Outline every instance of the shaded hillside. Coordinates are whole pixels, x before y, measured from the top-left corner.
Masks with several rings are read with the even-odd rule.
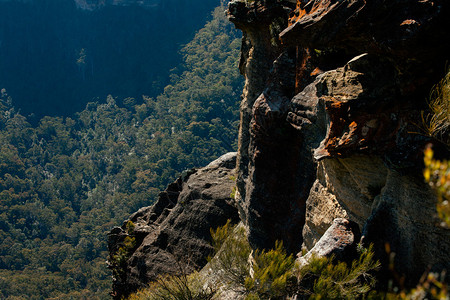
[[[169,81],[169,70],[181,62],[177,52],[181,45],[187,43],[204,23],[209,12],[219,4],[218,0],[199,1],[169,0],[158,1],[155,6],[143,7],[136,5],[123,6],[122,3],[109,2],[93,10],[85,10],[78,8],[73,0],[40,0],[38,1],[0,1],[0,88],[5,88],[14,99],[16,107],[20,109],[23,115],[35,114],[33,122],[46,115],[70,115],[83,109],[87,103],[96,99],[103,99],[109,94],[120,97],[135,97],[139,102],[142,95],[157,96]]]

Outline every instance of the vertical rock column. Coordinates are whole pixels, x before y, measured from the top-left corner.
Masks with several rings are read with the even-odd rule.
[[[267,87],[254,103],[250,127],[249,164],[249,176],[246,186],[245,211],[247,215],[247,224],[249,232],[249,242],[253,248],[272,248],[277,240],[283,241],[284,246],[288,252],[295,253],[299,251],[302,243],[302,230],[304,222],[304,215],[305,203],[310,186],[303,176],[314,175],[314,171],[299,153],[302,151],[303,141],[301,134],[293,127],[286,120],[291,104],[290,100],[295,87],[295,63],[291,55],[285,51],[274,63],[274,67],[269,77]],[[309,154],[309,162],[313,158]],[[306,186],[305,193],[301,192]]]
[[[272,43],[270,27],[272,19],[273,10],[267,8],[264,4],[259,1],[255,1],[249,4],[244,1],[231,1],[227,11],[229,19],[235,24],[236,28],[242,30],[243,36],[241,53],[240,70],[245,77],[245,83],[240,106],[240,120],[238,153],[237,162],[237,188],[236,199],[242,220],[246,221],[246,215],[243,210],[243,202],[246,196],[246,184],[248,177],[249,152],[250,134],[250,122],[252,118],[252,109],[256,100],[263,91],[273,62],[279,51],[277,45]]]
[[[249,242],[253,248],[265,249],[272,248],[277,240],[283,241],[286,250],[293,253],[299,252],[302,242],[301,234],[304,221],[305,200],[314,178],[314,171],[310,154],[300,155],[303,143],[301,134],[285,120],[292,106],[290,100],[293,96],[295,89],[295,73],[296,57],[295,48],[287,49],[281,46],[278,36],[279,32],[287,26],[288,13],[292,10],[295,3],[290,1],[265,1],[252,1],[254,2],[233,1],[229,4],[228,17],[244,34],[240,68],[246,79],[241,106],[241,123],[239,133],[238,172],[237,185],[238,189],[237,200],[242,220],[247,227]]]

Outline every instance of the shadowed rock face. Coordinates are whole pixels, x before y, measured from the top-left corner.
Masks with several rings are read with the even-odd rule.
[[[272,248],[276,240],[282,240],[288,251],[297,253],[302,243],[310,250],[336,218],[345,218],[358,225],[364,236],[364,243],[374,242],[377,256],[387,265],[386,243],[399,257],[395,262],[396,272],[412,283],[429,266],[449,268],[450,232],[436,225],[435,199],[431,191],[421,178],[422,148],[432,140],[415,133],[421,110],[426,107],[426,98],[431,88],[443,75],[450,47],[444,40],[449,39],[450,18],[448,1],[432,0],[354,0],[325,0],[297,1],[295,9],[290,1],[232,1],[229,6],[229,17],[244,33],[254,46],[259,40],[252,38],[263,32],[273,33],[273,28],[281,26],[279,40],[271,36],[271,42],[260,43],[269,55],[261,59],[244,55],[240,66],[263,64],[268,71],[268,57],[272,58],[269,72],[243,72],[248,83],[259,81],[258,89],[252,91],[260,95],[246,102],[245,118],[241,118],[240,149],[238,153],[239,194],[237,198],[242,219],[249,233],[249,241],[254,248]],[[248,99],[244,90],[244,101]]]
[[[393,1],[375,0],[314,0],[310,1],[298,1],[297,8],[293,11],[289,20],[290,25],[279,35],[284,44],[322,50],[332,48],[341,50],[351,57],[364,53],[380,56],[387,60],[400,71],[397,76],[403,96],[414,95],[422,97],[428,95],[429,91],[428,87],[442,78],[443,60],[448,56],[449,46],[441,41],[448,39],[448,29],[450,25],[448,1],[442,0],[397,0]]]
[[[158,275],[170,274],[189,273],[204,266],[208,255],[212,254],[210,229],[222,226],[230,219],[234,223],[238,223],[238,214],[230,195],[235,183],[233,179],[236,157],[236,153],[228,153],[205,167],[197,170],[191,170],[179,178],[160,194],[159,199],[153,206],[142,208],[131,216],[122,227],[113,228],[108,237],[108,245],[110,253],[109,263],[114,269],[113,288],[114,298],[118,299],[146,286],[148,282],[156,279]],[[122,265],[116,266],[112,258],[123,245],[126,237],[134,237],[135,245],[129,252],[126,261]],[[126,225],[129,221],[133,222],[134,227],[130,232]]]
[[[252,2],[251,6],[246,5],[244,1],[231,1],[229,4],[228,16],[237,27],[243,31],[243,39],[241,51],[240,68],[241,73],[245,76],[245,83],[240,106],[239,146],[238,150],[237,167],[237,196],[236,198],[241,218],[245,220],[246,214],[244,211],[244,200],[247,192],[246,183],[249,179],[249,171],[248,167],[250,160],[249,152],[250,134],[250,125],[252,114],[253,106],[256,100],[264,90],[266,82],[268,79],[273,62],[280,53],[278,37],[279,30],[287,25],[287,20],[288,12],[294,7],[292,3],[286,2],[291,8],[279,4],[274,1],[268,1],[264,3],[257,1]]]

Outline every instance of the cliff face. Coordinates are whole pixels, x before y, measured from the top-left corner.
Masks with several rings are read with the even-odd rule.
[[[421,111],[426,108],[426,98],[431,88],[443,75],[450,48],[448,43],[450,23],[449,2],[444,0],[312,0],[308,2],[299,0],[249,1],[234,0],[229,3],[228,17],[243,33],[240,69],[246,80],[240,110],[239,147],[237,157],[237,187],[235,202],[252,248],[272,248],[277,240],[282,240],[289,253],[298,253],[303,246],[310,250],[334,222],[336,228],[352,228],[356,233],[350,237],[365,244],[374,243],[376,255],[381,261],[388,277],[389,255],[395,253],[395,272],[413,283],[429,266],[438,270],[450,268],[450,231],[438,225],[433,193],[422,178],[422,150],[431,139],[416,133]]]
[[[297,1],[293,10],[291,1],[232,1],[229,5],[228,16],[246,36],[241,64],[246,80],[241,109],[237,203],[249,233],[249,240],[253,248],[271,248],[277,240],[282,240],[288,251],[296,254],[303,245],[310,249],[337,217],[346,218],[358,224],[365,243],[374,242],[378,257],[387,265],[389,254],[384,251],[387,243],[396,255],[396,271],[413,281],[429,266],[449,268],[450,232],[437,226],[434,196],[421,177],[421,151],[428,140],[416,132],[421,109],[425,109],[427,93],[443,74],[443,70],[450,48],[443,40],[448,38],[448,4],[444,1],[314,1]]]

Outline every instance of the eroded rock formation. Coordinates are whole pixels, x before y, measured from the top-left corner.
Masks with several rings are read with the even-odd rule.
[[[158,275],[188,273],[200,268],[206,264],[206,259],[212,252],[210,229],[222,226],[230,219],[234,223],[238,223],[238,213],[230,196],[235,185],[234,176],[236,153],[228,153],[205,167],[197,170],[191,170],[181,176],[160,194],[158,201],[152,206],[142,208],[131,216],[121,227],[116,227],[108,235],[108,247],[110,252],[109,263],[113,268],[114,273],[113,282],[113,295],[116,300],[146,286],[151,280],[156,280]],[[124,240],[128,237],[135,239],[135,246],[129,249],[123,263],[115,261],[113,256],[117,255],[119,247],[124,247]]]
[[[350,262],[356,257],[357,249],[357,244],[361,237],[358,225],[356,223],[343,218],[336,218],[320,239],[309,252],[304,255],[299,256],[297,260],[300,266],[308,265],[310,259],[314,256],[319,257],[328,257],[333,256],[335,260],[341,261]]]
[[[383,265],[381,282],[395,272],[397,277],[404,277],[407,283],[414,283],[427,268],[450,270],[450,230],[439,226],[436,214],[434,194],[422,178],[422,153],[424,146],[433,140],[417,133],[421,110],[425,109],[427,96],[432,86],[443,76],[450,49],[448,30],[450,26],[449,2],[445,0],[258,0],[252,1],[234,0],[229,3],[228,17],[244,33],[240,69],[246,80],[242,98],[237,160],[236,205],[251,246],[255,248],[272,248],[277,240],[281,240],[290,253],[298,253],[303,246],[319,253],[326,253],[318,248],[329,247],[323,241],[329,238],[339,240],[333,250],[353,249],[356,242],[373,243],[376,255]],[[179,258],[177,247],[188,247],[180,242],[191,236],[201,240],[201,246],[191,247],[200,253],[195,266],[200,266],[205,253],[209,252],[207,229],[218,226],[228,218],[237,218],[228,198],[233,182],[225,180],[218,170],[209,168],[177,180],[174,197],[162,196],[154,207],[142,209],[130,218],[136,223],[136,236],[144,236],[129,260],[129,274],[135,281],[152,279],[157,273],[172,273],[165,263],[154,263],[167,255]],[[209,192],[208,181],[216,182],[220,177],[224,182],[214,187],[218,195],[197,203],[221,203],[220,221],[214,217],[214,222],[201,225],[203,229],[185,232],[178,224],[188,227],[192,226],[190,217],[177,224],[184,212],[194,212],[197,201],[179,200],[184,194],[199,195]],[[123,227],[110,234],[113,248],[125,231]],[[196,223],[212,221],[204,216],[205,208],[194,217]],[[395,253],[394,270],[388,268],[391,253]],[[200,179],[204,172],[213,172],[208,179]],[[195,186],[195,192],[187,192],[187,186]],[[227,167],[224,174],[230,174],[232,167]],[[334,221],[334,226],[323,236]],[[158,242],[164,237],[164,245]],[[139,271],[143,265],[146,272]]]
[[[450,238],[449,231],[437,225],[434,196],[421,177],[422,149],[430,140],[417,133],[421,110],[426,108],[426,98],[432,86],[443,76],[450,47],[444,40],[449,39],[449,4],[444,1],[419,0],[397,1],[369,0],[353,1],[326,0],[296,1],[296,8],[287,13],[292,6],[292,1],[235,1],[230,2],[228,13],[231,21],[249,37],[251,43],[256,44],[254,24],[273,28],[277,24],[287,24],[279,35],[281,43],[265,44],[274,59],[269,72],[257,77],[266,81],[257,88],[262,91],[255,101],[246,101],[247,106],[252,106],[251,114],[241,119],[241,132],[239,153],[241,162],[239,182],[241,217],[247,227],[250,242],[253,248],[271,248],[277,240],[282,240],[290,252],[296,253],[302,244],[311,249],[336,218],[346,218],[358,225],[365,243],[374,242],[377,256],[387,267],[389,254],[386,249],[396,253],[395,272],[413,282],[428,267],[449,268]],[[254,74],[246,72],[247,84],[255,81]],[[267,69],[267,55],[261,62]],[[248,99],[244,90],[244,101]]]

